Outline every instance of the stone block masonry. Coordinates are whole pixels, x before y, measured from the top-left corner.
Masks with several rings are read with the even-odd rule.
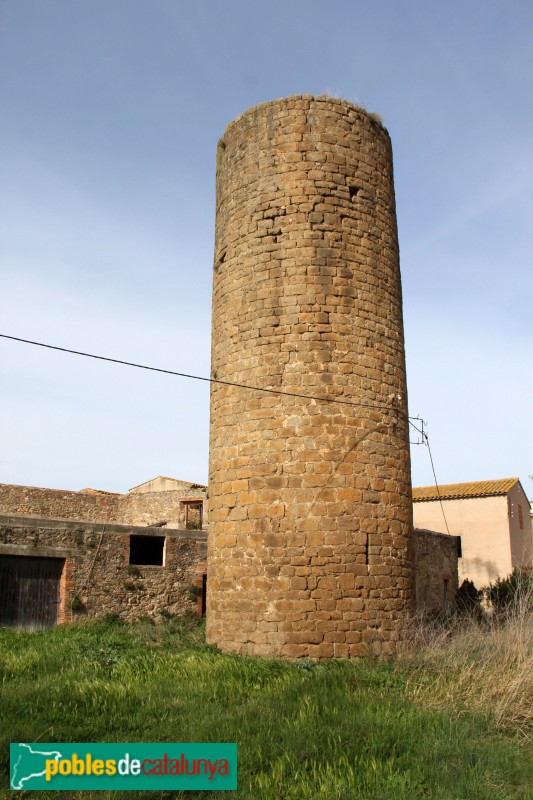
[[[393,653],[413,601],[412,520],[402,305],[390,138],[376,118],[343,100],[295,96],[254,107],[230,124],[219,143],[217,157],[217,204],[213,299],[212,378],[358,404],[354,406],[255,392],[214,383],[211,392],[207,638],[223,649],[269,656],[324,658]]]

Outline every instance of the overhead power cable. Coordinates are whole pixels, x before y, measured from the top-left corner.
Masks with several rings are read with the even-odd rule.
[[[136,368],[205,382],[211,384],[217,384],[278,395],[294,397],[321,402],[342,404],[354,407],[361,407],[403,414],[400,409],[374,404],[360,403],[343,399],[310,395],[237,383],[216,378],[209,378],[131,362],[84,352],[0,333],[1,338],[28,344],[52,350],[81,356],[98,360]],[[449,530],[441,498],[428,437],[424,429],[424,421],[418,417],[407,417],[409,423],[421,436],[423,442],[427,445],[437,492],[447,531]],[[412,420],[421,421],[421,428],[417,427]]]
[[[0,334],[1,338],[7,339],[40,347],[52,350],[81,356],[98,360],[170,375],[216,384],[272,394],[301,398],[320,402],[341,404],[356,407],[361,407],[404,414],[399,408],[375,404],[364,403],[332,397],[317,396],[276,389],[260,387],[223,380],[216,378],[211,378],[169,370],[103,356],[25,339],[4,334]]]
[[[432,455],[428,436],[424,431],[423,436],[427,445],[436,488],[437,494],[445,524],[447,532],[450,536],[450,531],[448,525],[446,517],[438,483]]]

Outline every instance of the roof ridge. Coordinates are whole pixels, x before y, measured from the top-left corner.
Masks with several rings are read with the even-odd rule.
[[[475,481],[465,482],[450,484],[444,484],[437,486],[413,487],[412,492],[414,501],[463,498],[464,497],[476,497],[505,495],[518,483],[520,482],[518,477],[509,478]]]

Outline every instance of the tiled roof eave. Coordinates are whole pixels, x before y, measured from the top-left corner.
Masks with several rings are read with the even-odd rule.
[[[505,496],[519,481],[518,477],[506,479],[487,481],[471,482],[459,484],[451,484],[439,486],[438,489],[434,486],[426,487],[413,487],[413,502],[429,502],[442,500],[470,499],[497,496]]]

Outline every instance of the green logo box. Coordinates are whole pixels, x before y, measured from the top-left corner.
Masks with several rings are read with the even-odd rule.
[[[15,790],[56,790],[60,791],[99,790],[237,790],[237,743],[32,743],[11,743],[10,748],[10,789]]]

